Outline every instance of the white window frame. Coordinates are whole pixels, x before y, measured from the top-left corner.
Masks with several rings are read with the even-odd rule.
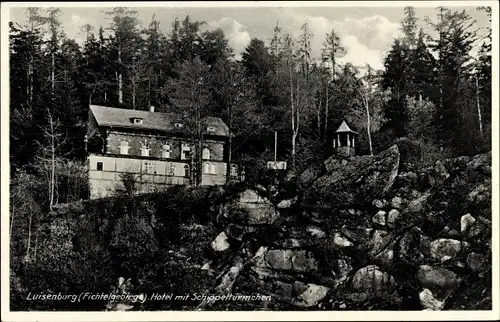
[[[169,166],[167,174],[169,176],[175,176],[175,165],[171,163]]]
[[[148,142],[145,142],[141,143],[141,156],[145,156],[148,157],[150,156],[149,151],[150,153],[150,150]]]
[[[181,160],[186,160],[189,158],[185,156],[185,152],[190,152],[191,150],[190,145],[186,143],[181,143]]]
[[[216,165],[212,163],[210,165],[210,173],[213,174],[217,174],[216,169]]]
[[[202,158],[205,160],[210,160],[211,154],[210,156],[211,152],[209,148],[203,148],[202,153]]]
[[[145,173],[148,174],[155,174],[156,170],[155,164],[156,163],[147,161],[144,163]]]
[[[121,140],[119,148],[120,148],[120,154],[124,155],[128,155],[129,154],[129,150],[130,146],[129,147],[129,142],[125,140]]]
[[[168,159],[171,158],[171,146],[168,144],[164,144],[162,147],[162,158]]]
[[[141,118],[134,118],[133,121],[134,119],[134,124],[143,124],[143,119]]]

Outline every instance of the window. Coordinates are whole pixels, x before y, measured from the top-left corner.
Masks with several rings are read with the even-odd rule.
[[[190,148],[189,144],[185,143],[182,143],[181,146],[181,160],[186,160],[190,158]]]
[[[133,123],[136,124],[143,124],[143,119],[141,118],[133,118]]]
[[[168,170],[168,175],[170,176],[174,176],[175,174],[175,165],[171,163]]]
[[[207,127],[207,132],[215,132],[216,129],[214,128],[216,127],[210,126]]]
[[[141,146],[141,156],[149,156],[149,153],[150,151],[148,142],[143,142]]]
[[[190,177],[190,169],[189,165],[185,165],[184,167],[185,175],[184,173],[185,177]]]
[[[175,125],[175,128],[183,128],[183,124],[181,123],[175,123],[174,127]]]
[[[204,165],[203,172],[206,174],[216,174],[216,168],[215,164],[207,163],[207,161]]]
[[[162,147],[162,158],[171,158],[171,148],[169,144],[164,144]]]
[[[150,174],[154,174],[156,173],[155,168],[155,163],[153,162],[145,162],[144,165],[144,169],[145,173]]]
[[[202,152],[202,156],[204,160],[209,160],[210,158],[210,150],[208,148],[204,148]]]
[[[126,154],[124,155],[128,154],[129,149],[129,145],[128,141],[121,141],[120,146],[120,154]]]
[[[97,162],[97,171],[102,171],[103,169],[103,162]]]

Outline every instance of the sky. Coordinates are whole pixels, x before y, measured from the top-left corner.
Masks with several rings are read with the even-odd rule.
[[[261,39],[268,44],[273,35],[273,30],[277,21],[284,31],[290,31],[296,38],[300,33],[300,27],[306,21],[312,33],[312,56],[316,58],[320,56],[322,45],[326,35],[333,29],[339,34],[342,44],[347,50],[347,54],[339,59],[340,63],[349,62],[360,67],[368,64],[377,69],[383,69],[383,61],[395,38],[401,35],[400,22],[403,17],[405,3],[401,1],[402,7],[327,7],[253,7],[249,2],[247,7],[136,7],[141,26],[147,26],[154,15],[160,23],[160,27],[166,34],[170,33],[172,23],[176,17],[182,19],[188,14],[193,21],[204,21],[208,29],[222,28],[237,58],[241,55],[253,37]],[[112,8],[86,7],[62,7],[60,19],[62,23],[62,27],[67,36],[81,43],[85,37],[80,27],[87,23],[95,26],[97,30],[101,24],[105,29],[110,23],[104,12]],[[464,10],[477,22],[476,27],[484,29],[490,23],[485,13],[477,11],[474,6],[450,9]],[[416,14],[425,30],[429,28],[423,18],[428,17],[435,21],[437,10],[433,7],[415,7]],[[11,21],[22,23],[25,19],[24,8],[12,8],[10,14]]]

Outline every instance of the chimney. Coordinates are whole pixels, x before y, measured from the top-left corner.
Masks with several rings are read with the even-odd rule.
[[[155,108],[154,107],[152,104],[149,109],[150,112],[153,113]]]

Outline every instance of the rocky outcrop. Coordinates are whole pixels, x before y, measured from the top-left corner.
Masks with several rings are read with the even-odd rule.
[[[443,160],[430,167],[416,171],[400,172],[399,147],[394,146],[377,155],[356,157],[341,162],[334,159],[327,160],[323,166],[315,166],[294,177],[294,189],[290,189],[280,197],[280,188],[249,188],[232,200],[220,205],[219,210],[228,244],[242,245],[238,250],[239,254],[256,253],[254,257],[242,266],[234,287],[270,295],[285,303],[298,307],[320,307],[324,309],[354,308],[373,303],[383,303],[383,308],[400,309],[403,305],[424,310],[439,310],[453,307],[453,296],[466,285],[467,278],[485,281],[491,269],[491,154]],[[485,284],[484,292],[491,292],[491,285]],[[486,297],[483,293],[471,296]]]

